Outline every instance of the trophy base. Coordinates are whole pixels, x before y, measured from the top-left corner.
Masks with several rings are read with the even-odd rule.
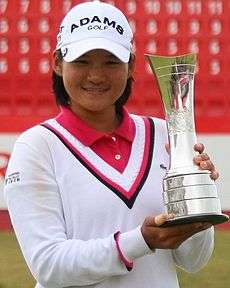
[[[213,225],[217,225],[225,222],[229,220],[229,216],[224,214],[210,214],[206,213],[208,214],[198,214],[190,216],[184,216],[169,220],[162,225],[160,226],[163,227],[168,227],[172,226],[188,224],[200,222],[207,223],[209,223]]]
[[[228,216],[222,213],[220,200],[218,197],[216,186],[213,180],[211,180],[209,173],[202,173],[196,174],[180,175],[176,176],[164,177],[164,187],[163,197],[166,213],[174,215],[174,219],[170,220],[163,224],[164,227],[194,223],[199,222],[203,222],[208,223],[215,225],[223,223],[229,220]]]

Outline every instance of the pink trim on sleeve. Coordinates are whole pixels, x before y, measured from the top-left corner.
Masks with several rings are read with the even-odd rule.
[[[119,231],[114,234],[114,238],[115,240],[116,246],[118,253],[120,261],[125,265],[128,271],[131,271],[133,267],[133,262],[130,262],[124,255],[121,250],[119,243],[120,231]]]

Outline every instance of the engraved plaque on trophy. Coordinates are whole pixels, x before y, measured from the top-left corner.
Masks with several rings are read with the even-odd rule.
[[[202,170],[192,161],[196,153],[193,148],[197,140],[195,129],[194,114],[194,79],[196,63],[196,54],[188,54],[173,57],[169,57],[153,55],[147,55],[151,68],[155,75],[159,88],[164,107],[170,147],[170,164],[163,181],[163,198],[165,207],[167,213],[173,213],[176,217],[163,225],[167,226],[197,222],[208,222],[214,224],[223,223],[230,218],[226,215],[222,214],[221,209],[220,201],[218,197],[216,186],[214,182],[210,177],[210,171]]]

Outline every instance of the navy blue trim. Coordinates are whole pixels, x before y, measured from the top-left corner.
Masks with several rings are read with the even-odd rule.
[[[57,134],[55,130],[45,124],[39,124],[50,131],[57,136],[57,137],[65,146],[76,158],[83,166],[101,182],[117,195],[127,206],[130,210],[133,206],[136,199],[146,180],[150,170],[152,161],[154,147],[155,137],[155,126],[154,122],[151,118],[147,118],[150,124],[150,135],[149,152],[148,159],[144,174],[136,190],[130,199],[126,198],[120,191],[111,185],[104,179],[93,170],[66,142],[64,138]]]

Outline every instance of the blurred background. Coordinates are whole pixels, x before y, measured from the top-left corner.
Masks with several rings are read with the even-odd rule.
[[[229,191],[230,181],[229,173],[230,149],[230,76],[230,0],[115,0],[105,2],[116,5],[127,15],[135,36],[134,44],[137,61],[133,94],[127,106],[130,111],[141,114],[163,117],[163,107],[154,77],[145,58],[145,54],[167,55],[171,56],[193,52],[197,53],[198,59],[195,81],[195,112],[198,141],[204,143],[207,151],[211,156],[221,175],[217,183],[223,211],[229,214],[230,210],[230,195]],[[26,129],[44,120],[52,117],[58,112],[51,89],[52,55],[55,45],[58,26],[64,14],[75,4],[87,1],[55,0],[0,0],[0,288],[17,287],[33,287],[33,281],[24,263],[14,236],[2,193],[5,171],[15,141],[20,133]],[[230,224],[223,224],[217,227],[217,247],[210,265],[197,275],[188,276],[180,272],[180,279],[182,287],[203,287],[207,285],[218,288],[228,287],[230,280]],[[224,274],[217,274],[222,270]],[[224,277],[227,282],[222,282]]]

